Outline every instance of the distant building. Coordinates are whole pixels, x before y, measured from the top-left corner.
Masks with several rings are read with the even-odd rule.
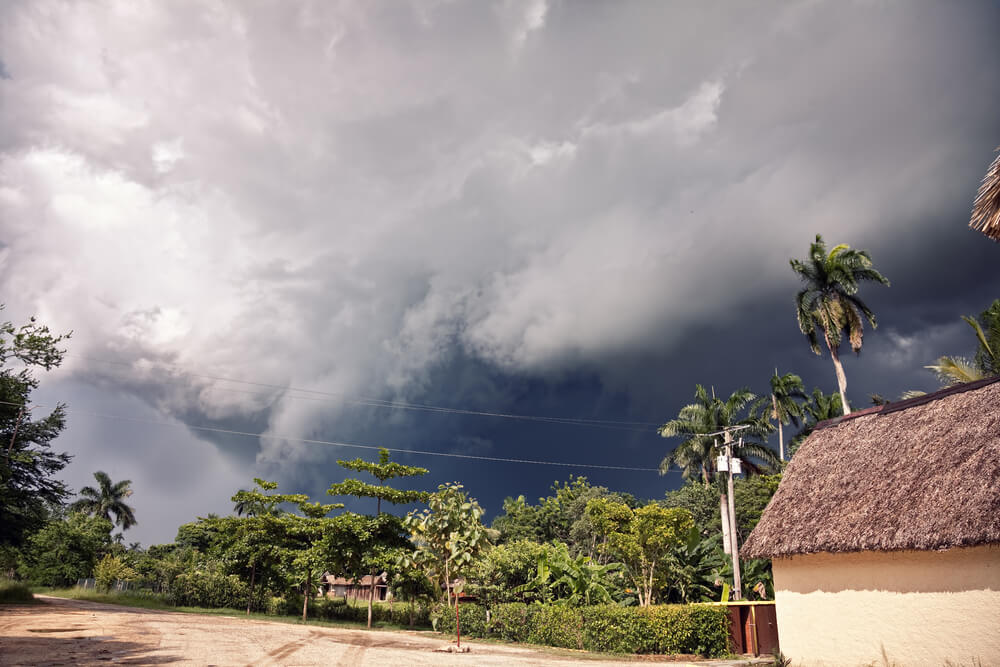
[[[788,466],[778,490],[740,552],[746,558],[772,558],[780,649],[797,665],[1000,665],[1000,376],[860,412],[821,424],[804,443]]]
[[[365,575],[356,579],[350,579],[342,577],[337,577],[325,572],[320,583],[324,595],[333,598],[347,598],[367,600],[369,597],[373,579],[370,575]],[[388,592],[386,572],[374,577],[375,593],[375,600],[386,600]]]

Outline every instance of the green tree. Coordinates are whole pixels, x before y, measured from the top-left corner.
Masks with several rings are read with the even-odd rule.
[[[487,605],[501,603],[525,601],[525,594],[516,590],[530,582],[536,577],[537,566],[540,557],[553,549],[552,545],[531,540],[516,540],[493,547],[476,563],[470,578],[477,583],[474,593]]]
[[[114,484],[104,471],[96,471],[94,477],[98,483],[98,488],[87,486],[81,488],[79,494],[82,498],[71,505],[72,510],[103,518],[111,521],[111,515],[114,514],[113,525],[120,526],[123,531],[137,524],[133,509],[124,500],[132,495],[131,480],[124,480]]]
[[[265,580],[283,578],[290,568],[289,561],[294,557],[295,549],[290,543],[289,533],[290,523],[281,520],[284,513],[279,506],[283,504],[303,504],[308,502],[308,497],[303,494],[288,494],[270,493],[277,490],[278,483],[256,478],[253,490],[240,490],[230,499],[239,507],[253,508],[253,515],[240,518],[216,519],[219,540],[216,544],[215,552],[250,569],[250,578],[247,602],[247,614],[251,613],[254,597],[254,588],[259,569],[262,576],[260,587],[263,591]]]
[[[387,449],[381,448],[379,462],[371,462],[358,458],[350,461],[338,460],[338,464],[347,469],[370,474],[378,480],[381,484],[369,484],[351,478],[332,485],[326,493],[334,496],[345,495],[361,498],[375,498],[377,502],[376,518],[381,516],[381,504],[383,500],[393,504],[406,504],[425,501],[430,494],[424,491],[396,489],[384,483],[391,479],[422,476],[430,472],[424,468],[404,465],[390,461],[390,455]],[[373,555],[371,566],[371,585],[369,593],[367,626],[370,630],[372,624],[376,570],[378,565],[385,567],[396,558],[388,552]]]
[[[23,545],[28,536],[48,522],[54,509],[61,506],[69,494],[68,488],[55,477],[72,458],[67,454],[51,452],[51,443],[66,426],[65,406],[59,403],[52,411],[36,420],[31,418],[38,406],[30,406],[31,393],[40,385],[34,370],[48,371],[61,365],[65,350],[60,348],[60,343],[69,338],[69,334],[56,336],[32,317],[27,324],[17,327],[8,321],[0,323],[0,446],[3,452],[0,456],[0,550],[16,548]],[[7,368],[10,361],[17,361],[23,367],[18,370]]]
[[[714,389],[711,396],[700,383],[695,389],[695,402],[683,407],[676,418],[659,427],[658,431],[662,437],[680,437],[684,438],[662,461],[660,467],[661,474],[665,474],[674,465],[680,468],[686,480],[699,475],[704,486],[709,486],[716,475],[716,460],[721,451],[722,442],[717,434],[724,429],[737,426],[745,427],[741,432],[744,437],[740,443],[733,446],[733,455],[744,459],[748,473],[754,473],[774,467],[779,463],[773,451],[753,439],[765,436],[770,430],[768,423],[745,411],[759,398],[747,388],[736,390],[724,401],[714,395]]]
[[[420,512],[413,511],[408,514],[404,523],[416,545],[413,561],[427,568],[443,586],[449,607],[452,603],[452,580],[467,573],[476,561],[490,546],[488,529],[482,524],[483,511],[476,500],[467,496],[462,485],[457,483],[441,484],[428,498],[428,508]]]
[[[1000,300],[996,300],[976,318],[965,316],[961,317],[973,330],[977,340],[977,349],[972,359],[959,356],[942,356],[932,365],[925,367],[935,372],[944,386],[974,381],[1000,374]]]
[[[657,592],[666,582],[666,577],[670,562],[670,553],[683,543],[694,523],[690,513],[680,508],[668,509],[654,503],[635,509],[626,508],[632,516],[609,536],[607,549],[623,564],[626,576],[636,588],[640,606],[650,606],[655,602]]]
[[[518,593],[526,593],[533,592],[540,595],[543,601],[553,600],[558,603],[574,606],[587,606],[595,604],[606,604],[612,602],[610,576],[622,567],[617,563],[602,565],[592,562],[591,558],[582,554],[574,557],[570,554],[568,545],[558,541],[549,549],[541,551],[538,555],[536,565],[536,575],[527,583],[514,590]]]
[[[303,585],[303,602],[302,619],[304,623],[307,619],[309,601],[314,591],[314,583],[322,575],[327,563],[327,554],[321,538],[330,525],[327,515],[332,511],[344,507],[341,503],[330,504],[302,501],[299,505],[302,516],[291,515],[287,514],[281,517],[288,526],[286,532],[289,537],[295,552],[291,565],[294,571],[305,574]]]
[[[98,561],[94,568],[95,588],[101,592],[107,593],[115,582],[119,580],[131,581],[136,578],[137,574],[128,564],[125,558],[121,555],[113,555],[109,553]]]
[[[538,515],[538,507],[527,503],[524,495],[520,495],[516,498],[510,497],[505,498],[502,505],[502,513],[497,515],[490,526],[498,532],[498,544],[524,540],[545,541],[543,537],[544,530]]]
[[[703,536],[695,524],[684,537],[683,541],[671,553],[667,576],[668,597],[673,601],[687,604],[714,600],[717,594],[715,584],[720,577],[719,573],[723,566],[722,550],[717,535],[707,538]]]
[[[503,504],[503,512],[494,519],[492,526],[499,534],[497,540],[499,544],[511,541],[527,539],[543,542],[559,541],[567,543],[573,555],[582,553],[595,558],[593,534],[585,513],[588,502],[594,498],[607,497],[628,504],[631,508],[636,505],[635,498],[627,494],[610,492],[606,487],[591,485],[585,476],[571,476],[568,481],[561,483],[557,481],[551,486],[552,494],[539,500],[538,505],[529,505],[522,496],[515,498],[508,497]]]
[[[785,461],[785,451],[783,433],[783,425],[792,424],[798,427],[799,421],[803,415],[802,408],[798,400],[807,400],[802,380],[798,375],[787,373],[779,376],[776,368],[774,373],[770,380],[770,410],[768,414],[768,419],[776,423],[779,437],[779,460]]]
[[[718,490],[713,487],[707,487],[700,483],[692,480],[675,490],[667,491],[662,502],[663,506],[669,508],[683,508],[692,514],[696,526],[703,537],[719,534],[721,530],[721,525]]]
[[[746,388],[735,391],[724,401],[713,394],[710,396],[703,386],[697,384],[695,394],[696,402],[683,407],[676,418],[660,427],[659,432],[664,437],[679,436],[685,438],[662,462],[660,467],[662,475],[674,464],[682,468],[684,479],[692,479],[699,471],[703,483],[706,487],[716,480],[718,458],[724,451],[725,437],[718,434],[724,430],[740,426],[739,439],[729,444],[733,456],[742,460],[743,469],[748,476],[777,468],[779,462],[773,451],[756,440],[766,435],[771,429],[770,424],[746,410],[758,400],[757,396]],[[717,479],[723,544],[728,548],[731,543],[727,486],[720,475]]]
[[[839,417],[843,414],[840,393],[826,394],[819,388],[814,388],[808,400],[803,406],[805,417],[802,430],[790,441],[789,455],[793,456],[800,446],[820,422]]]
[[[89,577],[97,561],[111,546],[110,534],[113,526],[110,521],[99,517],[92,517],[75,512],[62,519],[52,521],[29,538],[24,553],[24,560],[19,570],[21,575],[38,585],[59,587],[74,583],[79,579]]]
[[[846,243],[838,245],[828,252],[821,236],[817,235],[810,247],[809,258],[804,261],[793,259],[789,261],[793,270],[806,285],[796,294],[796,311],[800,329],[806,336],[814,353],[820,355],[819,336],[821,331],[834,365],[844,414],[848,414],[850,410],[846,395],[847,381],[839,355],[839,348],[845,334],[855,353],[860,353],[863,340],[863,319],[867,319],[873,329],[877,327],[876,315],[857,295],[861,282],[876,282],[888,287],[889,281],[872,267],[872,261],[867,251],[851,249]]]
[[[437,596],[434,583],[427,577],[423,568],[413,561],[411,552],[402,552],[397,559],[390,583],[390,589],[394,598],[397,597],[409,603],[409,624],[412,629],[414,625],[414,607],[416,602],[435,600]]]

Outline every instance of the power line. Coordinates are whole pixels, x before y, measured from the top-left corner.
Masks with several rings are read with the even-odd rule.
[[[180,368],[185,375],[217,381],[235,383],[303,394],[336,398],[340,401],[372,407],[421,411],[436,413],[491,417],[559,424],[589,426],[648,433],[648,429],[634,428],[640,426],[660,426],[660,422],[650,422],[542,416],[488,411],[472,410],[422,403],[381,399],[359,395],[300,388],[284,385],[244,380],[222,376],[186,371],[181,366],[164,362],[156,362],[161,366]],[[99,363],[133,368],[132,363],[80,355],[75,355],[79,358]],[[305,400],[324,400],[308,396],[286,394],[289,398]],[[237,391],[232,389],[215,387],[222,390]],[[171,384],[180,384],[175,382],[159,380]]]
[[[184,427],[191,430],[264,439],[282,440],[302,443],[372,450],[385,449],[392,452],[430,456],[435,456],[495,462],[610,470],[649,472],[660,472],[659,468],[652,468],[535,460],[465,454],[387,447],[277,435],[248,432],[212,427],[194,425],[179,421],[170,422],[106,414],[74,409],[67,411],[71,414],[79,414],[104,419],[163,426]],[[668,472],[681,472],[671,470]]]

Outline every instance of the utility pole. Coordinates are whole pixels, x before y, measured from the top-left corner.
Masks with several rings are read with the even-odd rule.
[[[724,451],[718,457],[716,469],[720,472],[727,472],[727,490],[724,494],[725,500],[720,499],[720,512],[723,526],[724,550],[732,557],[733,577],[733,586],[732,593],[734,601],[742,599],[742,582],[739,558],[737,527],[735,512],[733,474],[740,474],[741,460],[733,456],[733,443],[732,432],[749,428],[749,425],[739,425],[725,428],[715,433],[705,434],[710,438],[721,434],[724,438]],[[739,443],[742,445],[742,436]]]
[[[732,437],[730,431],[726,430],[724,434],[725,442],[725,454],[727,462],[727,488],[730,529],[731,551],[734,583],[733,592],[733,598],[739,601],[742,597],[742,586],[739,555],[739,548],[735,514],[733,469],[738,462],[732,455]]]

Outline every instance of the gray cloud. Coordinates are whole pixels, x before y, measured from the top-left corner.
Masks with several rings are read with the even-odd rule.
[[[995,41],[998,11],[991,5],[783,3],[745,7],[638,3],[598,6],[536,1],[521,3],[336,3],[176,5],[9,3],[2,9],[0,136],[0,280],[11,316],[33,313],[56,328],[77,331],[65,372],[78,383],[130,393],[164,414],[191,420],[250,425],[295,438],[334,433],[395,434],[415,418],[243,389],[194,375],[215,375],[345,394],[505,405],[517,400],[507,385],[484,374],[570,384],[592,375],[611,403],[624,394],[633,408],[685,402],[704,346],[691,332],[720,331],[745,315],[771,318],[795,287],[786,259],[803,254],[813,233],[871,249],[895,283],[883,309],[902,313],[865,352],[871,368],[900,370],[944,340],[959,312],[973,312],[996,282],[986,240],[954,242],[1000,130],[994,108],[1000,92]],[[967,249],[988,286],[974,297],[958,294],[970,283],[930,278],[910,265],[933,247]],[[255,465],[293,478],[322,477],[315,451],[292,442],[263,440]],[[448,427],[445,441],[479,448],[496,437]],[[939,284],[933,295],[901,287],[911,277]],[[650,374],[675,368],[676,387]],[[788,321],[787,344],[803,347]]]

